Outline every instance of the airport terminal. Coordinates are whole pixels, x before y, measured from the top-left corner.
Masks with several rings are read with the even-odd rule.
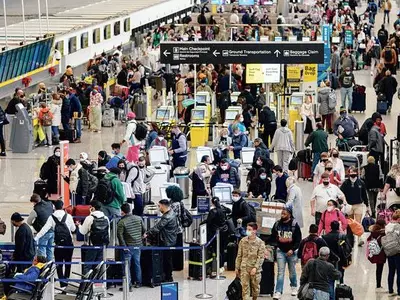
[[[400,64],[400,5],[395,0],[209,0],[118,0],[57,2],[52,0],[3,0],[0,30],[0,299],[127,299],[139,297],[166,300],[191,299],[246,300],[253,299],[312,299],[316,300],[361,299],[400,299],[400,98],[397,74]]]

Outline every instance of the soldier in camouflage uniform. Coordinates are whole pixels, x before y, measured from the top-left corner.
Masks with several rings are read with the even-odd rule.
[[[241,278],[242,290],[242,296],[243,300],[248,300],[250,296],[249,284],[251,287],[253,300],[257,299],[260,291],[260,286],[262,266],[264,261],[265,247],[265,243],[259,238],[256,235],[258,227],[256,223],[251,222],[247,224],[247,228],[246,232],[247,236],[242,239],[239,244],[238,253],[236,260],[236,275]]]

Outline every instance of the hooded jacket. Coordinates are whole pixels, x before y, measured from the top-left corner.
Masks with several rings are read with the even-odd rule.
[[[26,271],[22,274],[16,274],[13,278],[17,280],[26,281],[24,282],[16,282],[14,287],[26,290],[31,291],[33,290],[34,286],[32,285],[33,281],[38,279],[42,268],[43,268],[44,264],[42,263],[36,263],[38,264],[32,266],[25,270]],[[26,282],[30,282],[28,283],[24,283]]]
[[[332,90],[331,87],[323,87],[325,88],[321,88],[318,92],[318,103],[320,103],[319,111],[321,115],[325,115],[332,114],[335,112],[335,109],[329,109],[329,95]]]
[[[287,222],[285,222],[281,219],[275,222],[271,232],[271,238],[270,245],[276,245],[282,252],[287,253],[289,250],[296,251],[298,248],[302,239],[302,236],[300,228],[296,221],[292,218]]]
[[[281,127],[276,130],[274,137],[272,141],[270,149],[274,149],[278,151],[288,151],[292,153],[295,151],[295,147],[293,138],[293,134],[289,128],[285,126],[286,127]]]
[[[114,192],[114,198],[112,202],[106,206],[112,207],[118,209],[120,209],[122,205],[126,202],[126,197],[124,191],[123,186],[121,182],[116,174],[110,172],[106,174],[104,178],[111,181],[111,186]]]

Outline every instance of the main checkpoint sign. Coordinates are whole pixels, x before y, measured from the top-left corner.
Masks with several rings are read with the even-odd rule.
[[[190,42],[163,42],[160,46],[160,62],[166,64],[183,64],[187,63],[192,64],[210,63],[215,64],[229,64],[234,63],[255,64],[259,63],[264,64],[322,64],[324,61],[324,42],[198,42],[194,43]]]

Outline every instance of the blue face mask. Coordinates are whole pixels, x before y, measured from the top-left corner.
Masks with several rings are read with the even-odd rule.
[[[268,177],[266,175],[260,175],[260,179],[264,180]]]

